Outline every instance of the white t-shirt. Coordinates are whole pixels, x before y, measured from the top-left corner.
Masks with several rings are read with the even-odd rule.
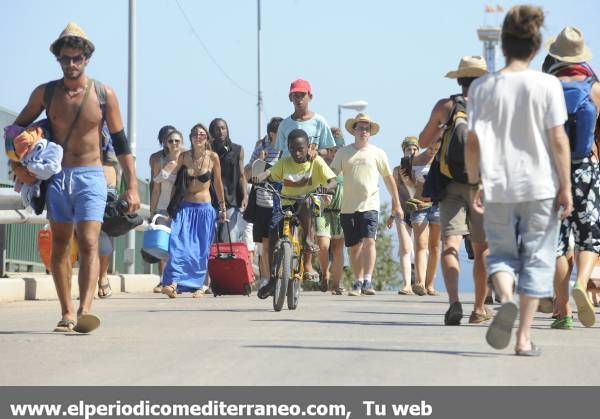
[[[480,147],[480,167],[485,200],[489,202],[513,203],[554,198],[558,189],[559,183],[550,148],[548,130],[557,126],[563,125],[567,118],[566,106],[561,85],[556,77],[532,70],[508,73],[493,73],[475,80],[470,88],[467,102],[468,128],[477,135]]]
[[[383,150],[370,144],[360,149],[356,149],[352,143],[338,150],[331,164],[333,171],[344,176],[344,192],[341,205],[341,213],[346,214],[375,210],[380,211],[379,186],[379,176],[385,177],[391,175],[391,171],[386,154]]]

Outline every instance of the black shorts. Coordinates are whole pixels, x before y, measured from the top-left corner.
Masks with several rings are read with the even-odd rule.
[[[256,205],[256,216],[255,221],[253,224],[253,241],[257,243],[261,243],[264,238],[269,238],[269,224],[270,226],[273,210],[273,208],[266,208]]]
[[[378,224],[378,211],[372,210],[373,211],[357,212],[350,214],[341,214],[341,223],[344,234],[345,244],[346,247],[351,247],[359,243],[363,238],[372,238],[376,240]]]

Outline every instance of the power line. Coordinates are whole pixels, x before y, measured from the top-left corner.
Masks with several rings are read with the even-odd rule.
[[[241,91],[245,93],[250,96],[257,98],[257,94],[251,92],[240,85],[231,77],[227,73],[218,63],[212,55],[196,31],[191,21],[186,14],[178,0],[174,0],[195,37],[199,42],[206,54],[221,73],[227,79],[236,87]]]

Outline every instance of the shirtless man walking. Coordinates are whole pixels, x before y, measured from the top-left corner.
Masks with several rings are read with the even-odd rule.
[[[55,329],[56,332],[90,332],[99,326],[101,320],[90,312],[99,272],[98,241],[106,203],[107,189],[102,167],[100,144],[103,114],[94,81],[85,75],[85,69],[94,50],[93,44],[78,25],[71,22],[51,45],[50,50],[55,56],[63,72],[63,77],[59,80],[38,86],[31,95],[28,102],[15,121],[16,125],[25,126],[33,123],[45,108],[53,136],[52,140],[63,146],[62,171],[49,180],[46,196],[47,213],[53,235],[52,242],[52,273],[61,307],[62,316]],[[104,116],[111,135],[113,145],[127,183],[127,188],[122,197],[127,203],[129,212],[136,211],[140,206],[134,162],[124,130],[116,95],[110,87],[103,86],[106,100]],[[75,228],[79,250],[79,279],[80,308],[75,312],[71,296],[71,285],[70,242]],[[23,166],[13,165],[17,180],[31,184],[35,179]],[[45,100],[45,92],[48,87],[54,87],[52,96]]]

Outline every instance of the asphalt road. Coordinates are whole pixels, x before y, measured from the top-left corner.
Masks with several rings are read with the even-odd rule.
[[[368,297],[334,296],[317,292],[303,292],[297,311],[273,312],[271,300],[261,301],[254,296],[191,299],[188,294],[171,301],[160,294],[118,294],[106,300],[95,300],[94,310],[102,319],[102,326],[90,335],[50,333],[59,317],[57,301],[30,301],[0,304],[0,345],[2,356],[0,367],[0,385],[350,385],[600,385],[600,364],[596,360],[600,345],[600,327],[583,328],[576,319],[573,331],[551,330],[549,315],[539,313],[534,322],[533,339],[544,351],[541,358],[522,358],[513,355],[514,338],[507,350],[495,351],[484,342],[486,325],[466,325],[472,306],[472,295],[465,298],[463,326],[455,327],[443,326],[443,314],[447,307],[446,297],[399,296],[390,292]]]

